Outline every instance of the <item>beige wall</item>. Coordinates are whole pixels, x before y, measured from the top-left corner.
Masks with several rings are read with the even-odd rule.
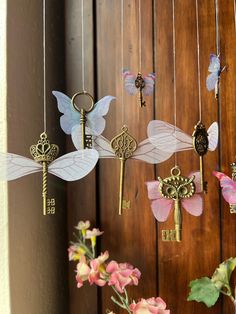
[[[67,266],[67,240],[65,182],[49,175],[49,196],[57,198],[56,216],[42,216],[41,174],[34,174],[9,183],[9,238],[10,266],[10,287],[12,314],[50,314],[69,313],[68,307]],[[29,150],[30,145],[36,143],[43,128],[43,75],[42,42],[42,1],[34,0],[8,0],[7,39],[7,84],[8,151],[30,157]],[[61,153],[63,153],[64,136],[60,130],[57,107],[55,100],[51,94],[52,89],[63,89],[64,73],[64,14],[63,1],[47,0],[47,96],[47,115],[48,133],[50,141],[57,144],[62,148]]]

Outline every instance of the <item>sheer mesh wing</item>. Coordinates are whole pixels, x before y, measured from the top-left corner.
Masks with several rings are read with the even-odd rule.
[[[156,147],[161,151],[170,152],[174,153],[175,152],[193,149],[192,138],[191,136],[185,133],[180,129],[166,122],[159,120],[151,120],[148,125],[147,132],[149,137],[149,141]]]
[[[183,207],[184,207],[187,212],[194,216],[199,216],[202,214],[203,210],[203,200],[202,196],[198,194],[194,194],[193,196],[188,199],[182,199],[181,203]]]
[[[155,73],[150,73],[149,75],[144,78],[145,84],[145,86],[143,90],[143,94],[146,96],[148,96],[152,94],[154,90],[155,77]]]
[[[57,101],[58,109],[63,114],[60,119],[60,124],[63,131],[67,134],[71,134],[72,127],[80,123],[80,116],[79,112],[75,111],[72,106],[71,101],[71,99],[66,95],[58,91],[53,91],[52,94],[56,97]]]
[[[156,147],[151,143],[150,142],[148,138],[147,138],[139,144],[137,149],[133,154],[132,158],[137,160],[141,160],[151,164],[155,164],[160,163],[170,158],[172,154],[172,152],[167,152],[163,151]]]
[[[218,73],[212,73],[208,75],[206,81],[206,86],[208,90],[209,91],[214,90],[217,83],[218,79],[219,78]]]
[[[229,177],[223,173],[215,171],[212,173],[217,177],[220,182],[220,183],[222,190],[222,194],[225,200],[230,204],[236,204],[236,182],[234,181]]]
[[[87,125],[91,130],[92,134],[97,135],[99,135],[104,131],[106,123],[105,119],[102,117],[105,116],[108,112],[110,107],[111,101],[115,99],[115,97],[111,96],[105,96],[95,104],[95,106],[94,110],[90,112],[87,116],[88,122],[87,120]]]
[[[109,140],[104,137],[100,135],[101,136],[95,137],[94,138],[94,149],[96,149],[98,151],[100,159],[101,158],[116,158],[116,156],[114,152],[111,147],[110,142]]]
[[[210,64],[208,68],[208,71],[214,73],[212,72],[217,73],[220,71],[220,61],[219,57],[214,54],[210,54]]]
[[[213,151],[217,148],[218,142],[218,135],[219,131],[218,128],[218,124],[217,122],[213,122],[209,128],[207,132],[208,132],[209,147],[207,148],[211,151]]]
[[[32,173],[38,172],[42,170],[42,165],[38,163],[31,159],[18,155],[10,153],[0,153],[0,180],[6,180],[8,181],[13,180]]]
[[[50,164],[48,168],[48,172],[64,180],[69,181],[73,181],[81,179],[87,175],[92,171],[96,164],[98,160],[99,156],[97,151],[93,149],[86,149],[84,150],[80,150],[70,153],[64,155],[55,160]]]
[[[132,74],[129,70],[125,69],[124,68],[123,73],[124,82],[125,90],[129,93],[127,94],[134,95],[138,92],[138,90],[135,85],[135,80],[136,78],[133,73]]]

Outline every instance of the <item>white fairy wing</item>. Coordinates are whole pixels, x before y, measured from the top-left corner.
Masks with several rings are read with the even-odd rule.
[[[130,157],[137,160],[141,160],[151,164],[155,164],[160,163],[170,158],[172,154],[172,152],[166,152],[159,149],[150,143],[149,139],[145,139],[145,140],[141,142],[138,146],[137,150],[134,152],[132,157]]]
[[[71,134],[71,130],[73,126],[79,123],[80,119],[80,113],[74,110],[71,103],[71,99],[66,95],[58,91],[53,91],[52,94],[56,97],[57,101],[58,109],[63,114],[60,118],[60,123],[61,127],[66,134]]]
[[[96,164],[99,156],[97,151],[93,149],[86,149],[84,150],[80,150],[70,153],[64,155],[55,160],[50,164],[48,168],[48,172],[64,180],[69,181],[73,181],[78,180],[84,177],[92,171]]]
[[[8,181],[13,180],[32,173],[38,172],[42,170],[42,165],[38,163],[31,159],[18,155],[10,153],[0,153],[0,180],[6,180]]]
[[[93,145],[94,149],[98,151],[100,159],[101,158],[116,158],[116,156],[114,152],[111,147],[110,142],[109,140],[104,137],[100,135],[101,136],[95,137],[94,138],[94,143]]]
[[[208,68],[208,71],[214,73],[218,73],[220,70],[220,61],[219,57],[214,54],[211,54],[210,57],[210,64]]]
[[[150,73],[149,75],[144,78],[145,83],[145,87],[143,89],[143,94],[146,96],[148,96],[152,94],[154,89],[154,85],[155,75],[154,73]]]
[[[209,91],[214,90],[217,83],[218,79],[219,78],[218,73],[212,73],[208,75],[206,81],[206,86],[208,90]]]
[[[91,129],[92,133],[92,134],[99,135],[104,131],[106,122],[104,118],[102,117],[104,116],[108,113],[111,101],[115,99],[115,97],[111,96],[105,96],[95,104],[95,108],[87,115],[88,122],[87,120],[87,126]]]
[[[208,137],[209,145],[208,150],[213,151],[217,148],[218,142],[218,135],[219,131],[218,128],[218,124],[217,122],[213,122],[209,128],[207,132],[208,132]]]
[[[136,77],[128,70],[126,68],[123,72],[124,82],[125,90],[131,95],[135,95],[138,91],[138,90],[135,85],[135,81]]]
[[[193,149],[192,138],[191,136],[185,133],[180,129],[166,122],[159,120],[153,120],[149,122],[147,130],[148,135],[149,139],[150,142],[161,151],[170,152],[174,153],[175,152]]]

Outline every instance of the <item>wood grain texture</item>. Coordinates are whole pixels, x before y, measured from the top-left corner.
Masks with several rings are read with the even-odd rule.
[[[77,92],[82,90],[82,68],[83,64],[82,57],[81,7],[81,1],[66,1],[66,72],[67,84],[66,93],[71,97]],[[68,234],[69,240],[73,240],[74,226],[81,220],[90,220],[92,225],[96,227],[96,178],[95,169],[87,176],[79,181],[68,183],[67,188],[68,228],[69,232]],[[93,1],[84,1],[84,42],[85,52],[84,56],[85,76],[85,89],[94,96],[94,42],[93,25],[94,21],[93,16]],[[70,291],[70,314],[85,313],[96,313],[97,309],[97,290],[95,286],[91,287],[85,285],[81,290],[76,287],[75,273],[76,263],[70,262],[69,268],[70,280],[69,293]],[[68,135],[67,146],[68,150],[72,151],[75,150],[70,137]],[[81,99],[78,99],[79,106]]]

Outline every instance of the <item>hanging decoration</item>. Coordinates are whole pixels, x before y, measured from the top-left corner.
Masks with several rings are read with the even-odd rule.
[[[214,54],[210,54],[210,64],[208,70],[208,71],[212,73],[208,75],[206,81],[206,86],[209,92],[210,91],[215,90],[215,98],[218,99],[219,95],[219,88],[220,76],[222,72],[226,69],[226,66],[222,67],[221,67],[219,55],[218,56]]]
[[[47,196],[48,195],[47,186],[47,176],[48,172],[64,180],[69,181],[79,180],[88,174],[94,167],[98,159],[98,154],[96,150],[82,150],[73,152],[62,156],[56,159],[59,152],[59,147],[54,144],[50,144],[46,131],[47,127],[46,122],[46,110],[47,112],[46,103],[46,9],[45,0],[43,0],[43,95],[44,103],[43,107],[44,115],[44,131],[40,136],[38,143],[30,147],[30,152],[34,160],[18,155],[10,153],[0,153],[0,180],[5,180],[10,181],[32,173],[41,172],[43,173],[42,193],[43,203],[43,215],[51,214],[55,214],[55,207],[56,203],[54,198],[49,199]]]
[[[162,230],[162,241],[175,241],[180,242],[182,239],[182,221],[181,206],[185,208],[188,213],[195,216],[201,215],[203,210],[203,200],[201,195],[200,178],[200,172],[191,173],[188,177],[182,176],[179,167],[177,166],[171,169],[171,176],[164,179],[158,176],[158,181],[153,181],[147,182],[148,197],[151,201],[151,206],[153,214],[158,221],[162,222],[166,221],[174,204],[174,214],[175,230]]]
[[[101,135],[99,136],[93,136],[93,148],[97,150],[100,158],[115,158],[119,159],[121,163],[120,174],[119,204],[119,215],[121,215],[123,209],[126,205],[127,202],[123,200],[124,186],[124,180],[125,164],[128,159],[132,159],[144,161],[151,164],[155,164],[160,163],[168,159],[173,154],[171,153],[162,151],[156,147],[151,144],[150,139],[146,139],[138,144],[134,137],[131,136],[128,132],[128,127],[124,125],[121,130],[121,132],[117,135],[110,141]],[[81,129],[78,125],[73,127],[71,136],[72,136],[73,145],[77,148],[81,146]]]
[[[123,68],[123,57],[124,51],[123,46],[124,23],[123,6],[123,0],[121,2],[122,9],[121,10],[122,14],[121,15],[121,23],[122,45],[122,52],[121,50],[122,58],[122,63],[123,75],[124,85],[125,89],[129,95],[136,95],[138,92],[138,103],[140,104],[140,108],[146,106],[146,102],[143,96],[148,96],[153,94],[155,81],[155,73],[150,73],[146,75],[142,76],[142,31],[141,8],[141,0],[139,0],[138,11],[138,26],[139,48],[139,70],[137,75],[133,74],[129,69]]]
[[[212,175],[216,176],[220,183],[222,190],[222,194],[226,202],[229,203],[230,209],[230,213],[235,214],[236,212],[236,183],[235,179],[236,165],[234,162],[231,167],[232,167],[233,172],[232,173],[232,179],[225,174],[221,172],[214,171]]]

